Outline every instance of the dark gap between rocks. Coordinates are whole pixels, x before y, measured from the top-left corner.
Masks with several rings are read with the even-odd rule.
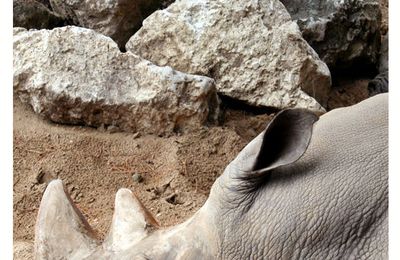
[[[238,100],[235,99],[221,94],[218,94],[222,102],[221,107],[224,110],[230,109],[233,110],[240,110],[249,113],[253,115],[270,114],[278,113],[279,109],[271,107],[263,106],[255,106],[251,105],[244,101]]]
[[[360,79],[364,79],[367,78],[372,79],[379,73],[376,65],[374,64],[368,63],[361,59],[359,60],[358,60],[349,67],[346,68],[334,69],[331,70],[332,86],[334,86],[338,85],[338,81],[342,80],[344,78]]]

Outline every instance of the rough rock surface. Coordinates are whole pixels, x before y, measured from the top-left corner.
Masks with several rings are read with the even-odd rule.
[[[382,36],[382,42],[380,51],[379,62],[379,72],[382,73],[388,71],[389,67],[388,65],[389,57],[389,42],[388,44],[389,38],[389,34],[387,34]]]
[[[35,0],[41,3],[51,10],[53,10],[51,8],[50,1],[48,0]]]
[[[297,24],[291,21],[290,16],[283,5],[276,0],[240,1],[238,0],[182,0],[172,4],[166,9],[157,11],[144,20],[142,28],[127,42],[126,49],[162,66],[167,65],[185,72],[208,76],[215,79],[218,92],[229,97],[243,101],[251,105],[281,108],[288,107],[303,107],[318,110],[322,109],[319,103],[309,95],[315,97],[323,106],[326,102],[327,95],[330,85],[330,73],[327,67],[302,37]]]
[[[389,76],[388,71],[378,74],[373,80],[372,80],[369,82],[368,87],[369,96],[373,96],[381,93],[385,93],[389,91]]]
[[[384,35],[388,33],[388,23],[389,21],[388,16],[389,0],[379,0],[381,12],[382,13],[381,30],[381,34]]]
[[[153,11],[162,5],[161,0],[86,0],[50,0],[50,3],[54,11],[66,19],[70,20],[72,24],[91,29],[110,37],[117,42],[120,47],[123,47],[128,40],[140,26],[143,19]]]
[[[55,122],[74,124],[86,124],[90,126],[112,126],[124,131],[160,134],[166,134],[176,131],[183,131],[197,127],[215,119],[218,113],[218,99],[213,80],[207,77],[191,75],[176,71],[169,67],[160,67],[131,53],[121,53],[115,43],[110,38],[97,33],[92,30],[77,27],[69,26],[52,30],[28,31],[18,28],[14,30],[14,91],[25,102],[30,103],[34,111]]]
[[[343,69],[358,63],[375,65],[378,59],[380,44],[380,35],[381,13],[378,0],[281,0],[291,15],[294,20],[296,20],[302,32],[303,36],[316,51],[324,62],[332,69]]]
[[[55,27],[62,26],[64,25],[65,21],[60,17],[48,9],[46,6],[39,2],[32,0],[13,0],[13,27],[23,27],[29,29],[51,29]]]

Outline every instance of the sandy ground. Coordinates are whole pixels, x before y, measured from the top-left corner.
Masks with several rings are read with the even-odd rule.
[[[330,91],[327,107],[328,111],[336,108],[348,106],[358,103],[367,98],[368,98],[368,84],[371,78],[368,78],[364,76],[362,78],[354,80],[354,79],[344,77],[336,80],[333,85]]]
[[[14,226],[15,254],[23,259],[32,251],[32,244],[34,237],[34,226],[42,194],[50,179],[59,178],[63,180],[75,201],[93,227],[103,238],[106,234],[112,218],[115,192],[120,188],[130,188],[156,217],[162,226],[167,226],[182,222],[200,208],[207,198],[211,185],[227,165],[248,142],[263,130],[270,118],[268,115],[252,115],[248,113],[231,110],[226,112],[226,121],[224,125],[201,129],[193,133],[165,138],[154,136],[139,136],[127,133],[110,133],[87,127],[59,125],[44,120],[32,112],[31,108],[15,99],[14,104]],[[143,182],[136,182],[131,176],[135,174],[140,174],[143,178]]]

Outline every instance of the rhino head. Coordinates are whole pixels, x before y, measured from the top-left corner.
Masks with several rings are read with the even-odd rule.
[[[386,238],[387,208],[387,188],[384,159],[385,152],[378,154],[375,150],[385,151],[385,143],[379,142],[366,152],[365,156],[371,156],[370,160],[353,161],[360,156],[341,153],[340,149],[352,150],[361,148],[357,142],[346,145],[346,138],[335,138],[342,135],[333,133],[347,130],[333,127],[330,123],[320,125],[321,131],[316,128],[318,117],[309,111],[301,109],[290,109],[278,113],[262,133],[249,143],[229,165],[212,186],[208,200],[192,217],[183,223],[169,228],[160,228],[155,219],[129,189],[119,189],[115,199],[115,210],[108,236],[102,241],[98,240],[95,233],[72,201],[60,180],[50,182],[43,196],[36,225],[35,254],[37,259],[256,259],[286,259],[292,257],[299,259],[319,259],[323,257],[333,259],[357,259],[358,254],[371,255],[367,250],[384,254]],[[353,122],[351,126],[357,134],[374,131],[377,127],[363,130],[363,123]],[[329,116],[325,121],[332,122],[339,118],[336,113],[332,113],[332,121]],[[370,115],[358,120],[378,120],[376,116]],[[325,157],[326,153],[333,158],[333,164],[329,165]],[[371,166],[383,161],[380,171]],[[355,118],[351,109],[342,114]],[[357,177],[358,172],[362,172],[367,181]],[[382,228],[370,228],[377,222]],[[372,187],[367,187],[369,183],[377,183]],[[339,150],[329,153],[336,146]],[[322,138],[315,138],[316,134],[321,134]],[[371,176],[378,180],[371,182]],[[368,248],[359,248],[360,244]],[[331,167],[331,172],[326,170]]]
[[[218,255],[225,239],[222,228],[239,223],[229,221],[239,220],[241,215],[245,214],[257,193],[258,186],[263,182],[269,171],[273,169],[296,161],[305,151],[310,141],[313,123],[318,119],[313,113],[300,109],[293,109],[280,112],[263,132],[243,149],[236,159],[230,163],[224,172],[216,181],[212,187],[209,198],[200,210],[184,223],[167,229],[160,229],[157,222],[130,190],[126,189],[121,189],[117,192],[115,200],[115,210],[111,226],[108,235],[102,243],[96,237],[95,233],[72,201],[60,179],[50,182],[44,194],[39,211],[39,215],[36,227],[35,249],[37,258],[42,259],[97,259],[101,258],[130,259],[200,259],[212,258]]]

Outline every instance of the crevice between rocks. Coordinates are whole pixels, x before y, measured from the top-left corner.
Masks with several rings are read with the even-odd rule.
[[[268,114],[272,114],[276,113],[281,110],[273,107],[261,106],[255,106],[251,105],[244,101],[239,100],[226,96],[222,94],[218,93],[218,95],[221,101],[221,107],[222,111],[224,111],[228,109],[235,110],[239,110],[247,112],[254,115]]]

